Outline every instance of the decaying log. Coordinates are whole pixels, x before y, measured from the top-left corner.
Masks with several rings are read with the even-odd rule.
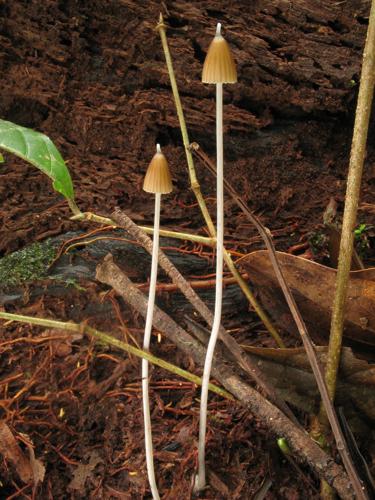
[[[331,194],[343,195],[342,179],[347,167],[346,145],[350,143],[352,125],[351,114],[355,101],[370,2],[366,0],[329,1],[323,0],[240,0],[223,4],[222,0],[161,2],[157,0],[144,2],[103,0],[98,2],[7,2],[2,18],[1,49],[2,91],[0,97],[1,117],[42,131],[57,141],[73,175],[80,207],[106,213],[109,205],[118,204],[150,220],[151,199],[139,189],[142,172],[158,140],[162,140],[183,200],[187,199],[187,179],[178,123],[158,35],[153,31],[161,9],[168,27],[168,37],[191,140],[199,142],[210,154],[215,146],[209,131],[214,123],[213,89],[201,84],[202,61],[218,20],[222,22],[225,35],[233,49],[238,68],[239,83],[225,89],[226,168],[253,208],[273,211],[278,205],[300,207],[303,216],[317,213],[310,203],[319,201],[325,206]],[[0,191],[3,221],[0,231],[0,250],[8,252],[21,246],[32,238],[61,233],[76,226],[57,217],[59,199],[41,173],[13,159],[3,164]],[[168,215],[176,221],[191,220],[191,214],[167,200]],[[374,141],[369,139],[367,181],[373,177]],[[305,188],[302,177],[312,185],[319,180],[319,195]],[[33,212],[20,206],[18,183],[23,186],[22,200],[33,207]],[[212,183],[201,180],[205,192],[212,192]],[[51,16],[56,23],[53,30],[43,21]],[[97,31],[94,41],[88,25]]]
[[[56,253],[63,243],[65,251],[54,263],[50,268],[45,261],[44,270],[38,268],[39,274],[32,271],[33,279],[25,279],[20,275],[19,283],[13,284],[19,268],[18,262],[31,269],[34,264],[32,246],[28,246],[21,250],[0,259],[0,306],[23,303],[27,300],[33,300],[42,295],[47,295],[57,297],[63,297],[70,294],[70,289],[67,284],[79,283],[84,287],[86,282],[95,280],[95,269],[97,262],[109,252],[113,254],[121,268],[133,279],[137,281],[146,282],[149,275],[150,263],[150,258],[148,254],[134,239],[130,234],[119,230],[110,230],[88,237],[86,233],[82,231],[71,232],[52,238],[40,244],[41,252],[46,253],[45,247],[53,247]],[[179,272],[185,275],[204,275],[212,271],[212,264],[205,259],[194,254],[182,253],[177,249],[170,248],[177,243],[168,239],[161,238],[161,246],[166,248],[165,253]],[[231,284],[224,287],[223,306],[224,313],[229,314],[233,311],[246,311],[248,306],[240,291],[236,285]],[[170,311],[179,312],[191,311],[190,303],[179,292],[158,294],[157,300],[160,306]],[[214,303],[214,286],[199,289],[199,297],[211,307]],[[89,314],[101,314],[107,305],[98,303],[96,311],[92,310]],[[75,317],[74,320],[83,320],[83,317]],[[6,276],[10,276],[11,280],[7,281]],[[74,243],[74,248],[68,248]]]

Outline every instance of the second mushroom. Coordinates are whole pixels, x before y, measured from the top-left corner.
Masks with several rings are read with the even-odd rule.
[[[149,165],[144,181],[143,187],[144,191],[155,194],[155,206],[152,260],[149,293],[143,346],[144,350],[149,350],[151,336],[157,277],[159,245],[160,211],[161,201],[161,195],[172,191],[172,183],[167,160],[162,152],[159,144],[157,144],[156,153],[153,157]],[[156,482],[154,468],[152,437],[151,422],[149,400],[149,365],[147,360],[142,359],[142,386],[143,408],[145,436],[145,446],[147,470],[151,491],[154,500],[159,500],[159,495]]]

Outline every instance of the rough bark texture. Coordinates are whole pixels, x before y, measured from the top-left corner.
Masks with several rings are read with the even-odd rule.
[[[279,212],[279,222],[298,209],[305,223],[314,214],[322,212],[332,193],[342,199],[344,188],[359,73],[369,8],[369,1],[324,2],[320,0],[267,0],[226,2],[211,0],[204,2],[177,0],[163,2],[162,11],[169,26],[168,37],[191,139],[198,142],[210,153],[214,153],[214,89],[200,83],[202,62],[217,21],[221,21],[238,65],[239,84],[225,86],[226,171],[250,207],[270,214]],[[164,59],[157,34],[153,31],[161,4],[153,0],[142,2],[127,0],[91,0],[87,2],[50,0],[45,2],[6,1],[1,3],[0,64],[2,75],[0,101],[0,113],[3,118],[45,131],[60,147],[72,171],[81,210],[106,211],[117,204],[139,215],[143,206],[153,203],[138,187],[158,140],[169,158],[180,200],[190,201],[183,149]],[[59,233],[72,224],[59,218],[64,205],[41,173],[9,157],[1,172],[0,194],[3,210],[0,251],[8,252],[21,246],[27,239]],[[164,223],[190,222],[192,227],[201,227],[201,219],[177,204],[171,196],[164,215]],[[364,181],[374,182],[374,155],[371,129]],[[238,213],[227,206],[228,228],[238,225]],[[212,179],[203,175],[203,190],[209,194],[213,191]],[[371,201],[369,188],[364,187],[363,200]]]

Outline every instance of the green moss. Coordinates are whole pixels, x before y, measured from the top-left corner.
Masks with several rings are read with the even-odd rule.
[[[56,250],[55,246],[48,240],[41,243],[35,243],[19,251],[13,253],[5,257],[0,260],[0,287],[14,286],[27,281],[31,281],[41,279],[46,277],[48,268],[55,256]]]

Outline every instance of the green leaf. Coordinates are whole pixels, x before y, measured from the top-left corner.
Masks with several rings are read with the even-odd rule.
[[[8,121],[0,120],[0,147],[18,156],[32,164],[41,170],[52,179],[54,189],[70,200],[74,199],[74,192],[71,177],[66,165],[61,155],[51,140],[45,135],[28,128],[20,126]]]
[[[4,163],[5,159],[4,161],[4,157],[0,152],[0,163]]]
[[[360,224],[359,227],[354,230],[354,232],[355,236],[359,237],[360,236],[366,231],[366,224]]]

